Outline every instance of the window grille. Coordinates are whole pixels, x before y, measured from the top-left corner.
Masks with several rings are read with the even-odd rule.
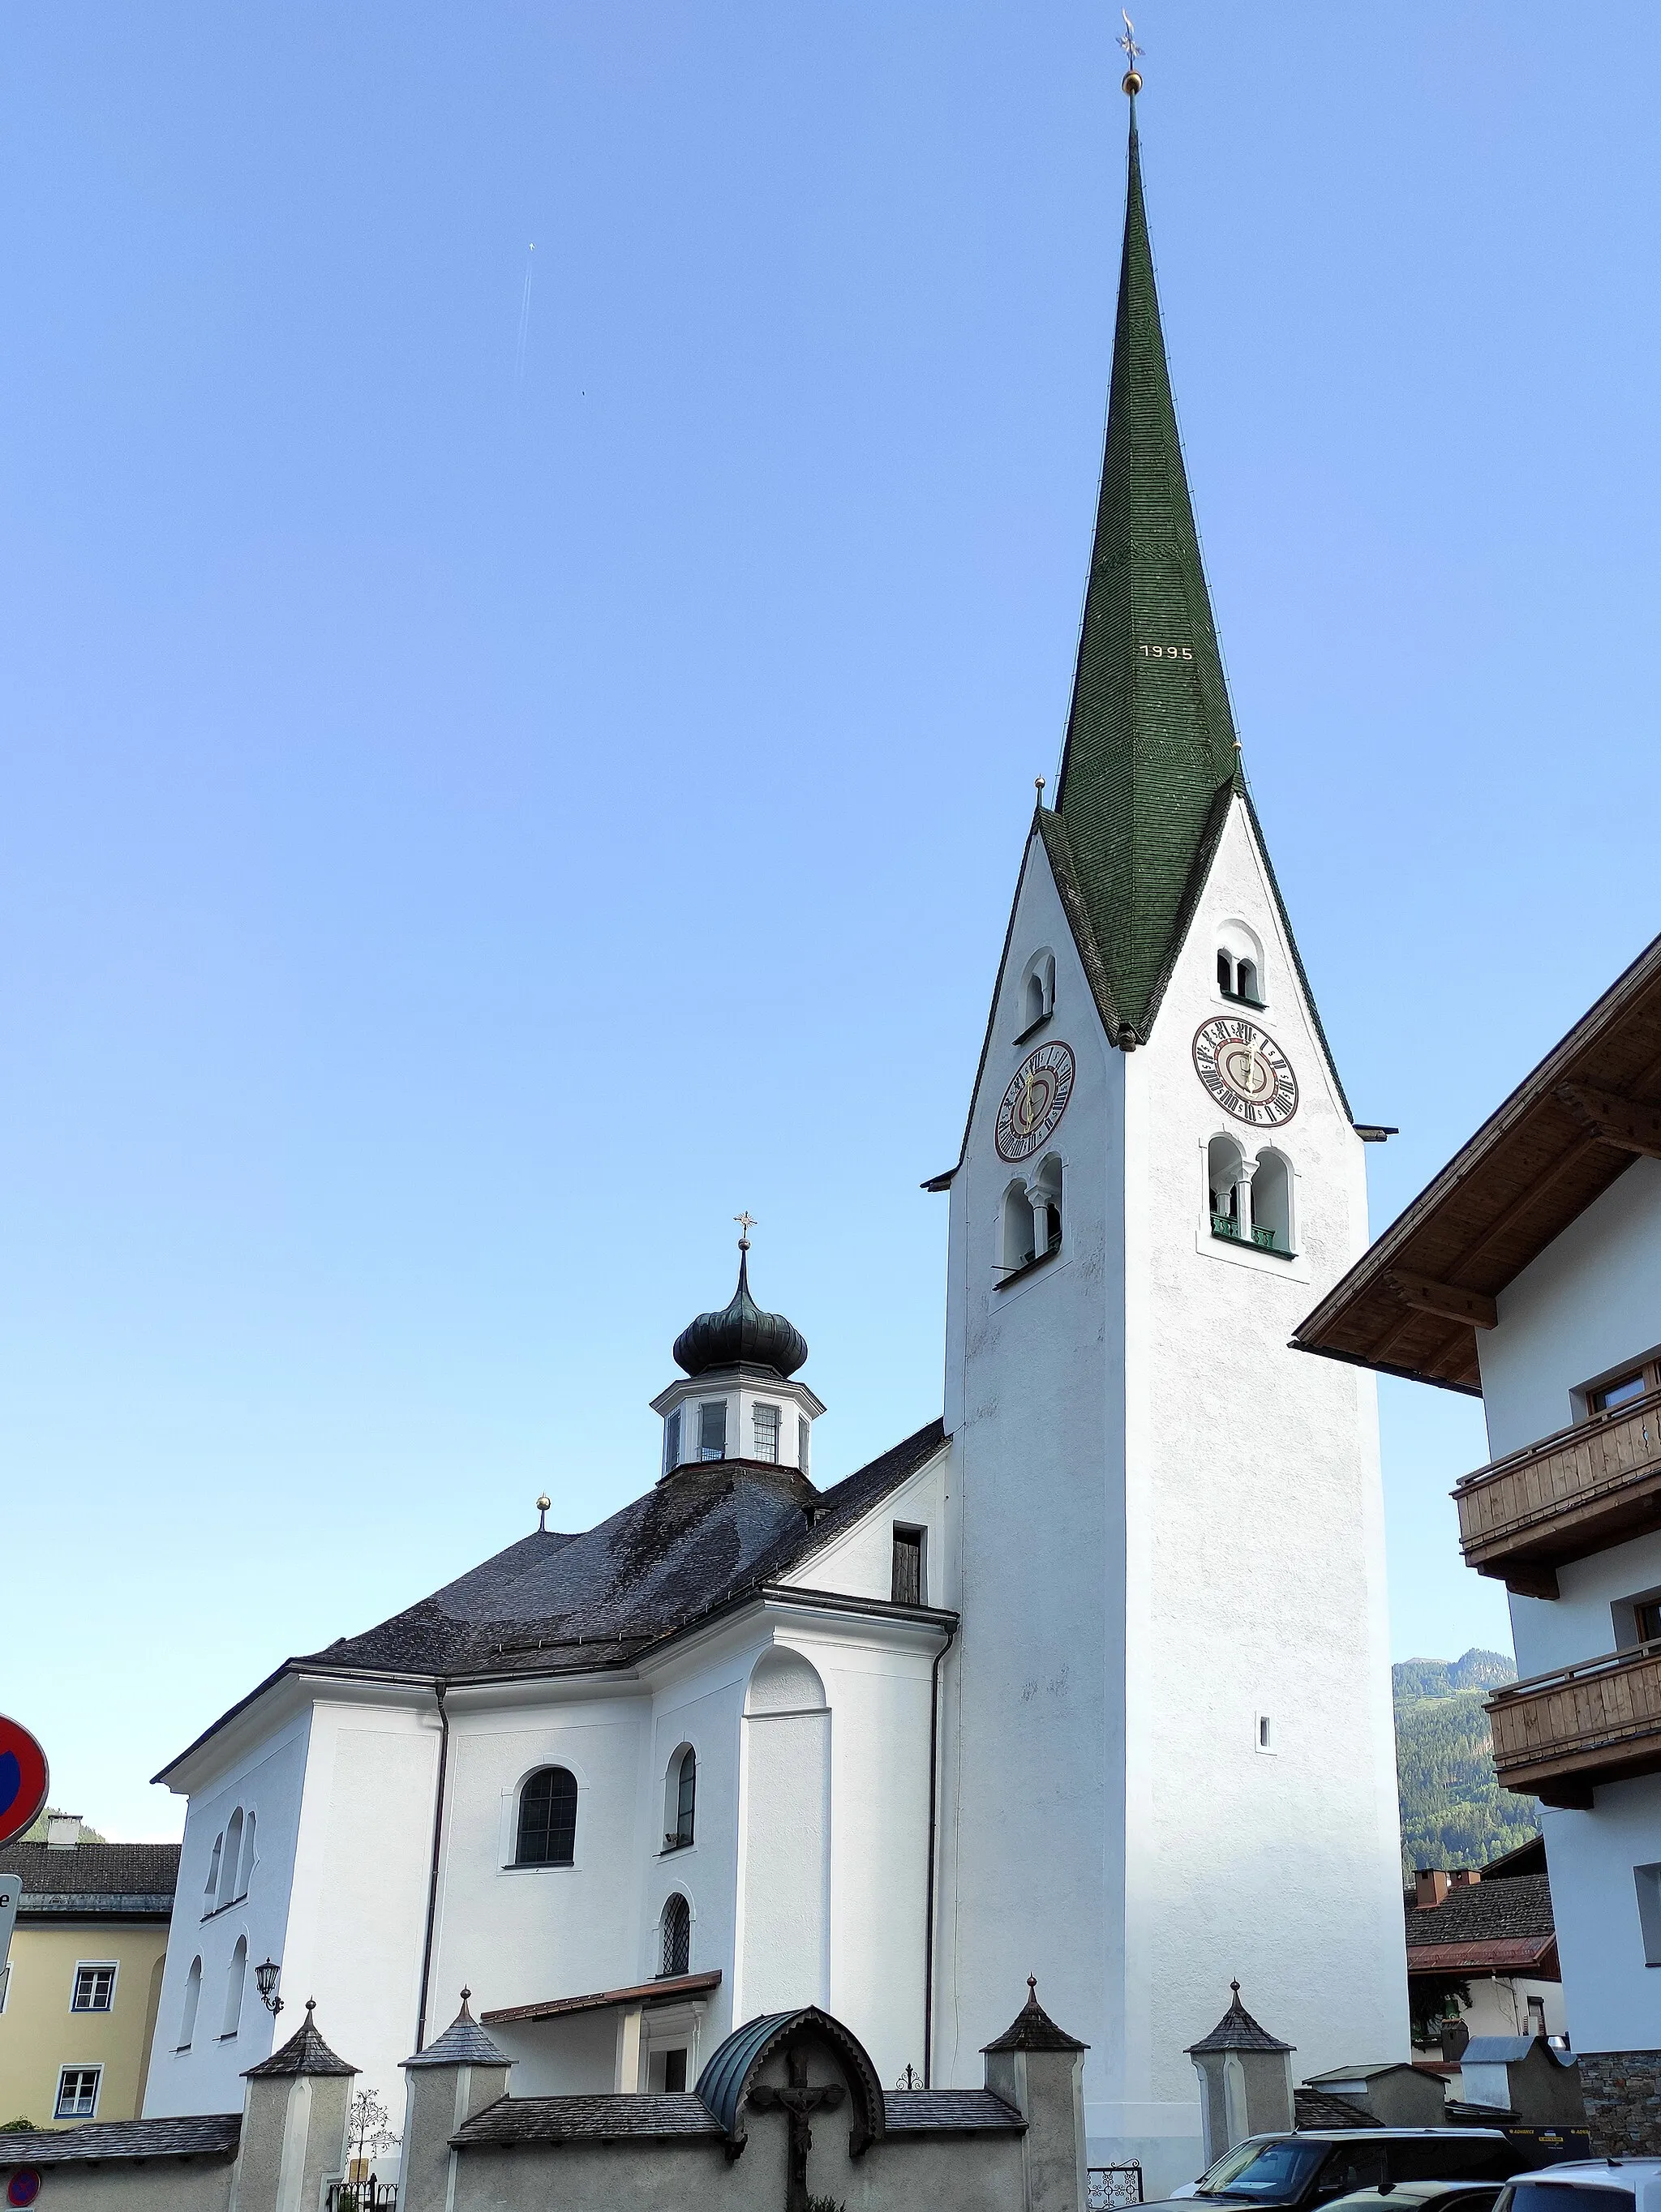
[[[681,1977],[690,1972],[690,1947],[691,1919],[690,1908],[684,1897],[675,1893],[665,1903],[660,1925],[661,1937],[660,1978]]]
[[[58,2118],[89,2118],[94,2115],[101,2073],[100,2067],[64,2067],[60,2074],[54,2117]]]
[[[703,1402],[699,1408],[699,1457],[702,1462],[724,1459],[726,1450],[727,1408],[726,1400]]]
[[[520,1795],[515,1863],[521,1865],[570,1865],[574,1863],[578,1790],[575,1776],[561,1766],[538,1769],[525,1782]]]
[[[778,1456],[780,1423],[780,1410],[776,1405],[757,1404],[753,1407],[754,1455],[758,1462],[776,1462]]]
[[[664,1463],[664,1472],[672,1472],[680,1461],[682,1427],[682,1407],[677,1407],[670,1414],[666,1424]]]
[[[917,1606],[924,1603],[923,1559],[924,1533],[922,1529],[894,1527],[892,1544],[891,1599],[894,1603]]]
[[[77,1966],[70,2009],[78,2012],[107,2011],[112,2008],[117,1968],[113,1965],[84,1965]]]

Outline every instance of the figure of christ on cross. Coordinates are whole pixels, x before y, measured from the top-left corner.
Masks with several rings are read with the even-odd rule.
[[[842,2103],[845,2091],[840,2082],[809,2086],[806,2051],[798,2045],[787,2051],[788,2085],[782,2087],[761,2083],[749,2090],[747,2102],[759,2110],[782,2109],[789,2117],[789,2166],[785,2212],[806,2212],[808,2203],[807,2170],[812,2139],[809,2115],[817,2109],[831,2111]]]

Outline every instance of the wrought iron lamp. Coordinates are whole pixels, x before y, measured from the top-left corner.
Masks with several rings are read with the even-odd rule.
[[[281,1971],[278,1965],[269,1958],[254,1969],[254,1977],[259,1995],[274,2018],[283,2008],[282,2000],[276,1994]]]

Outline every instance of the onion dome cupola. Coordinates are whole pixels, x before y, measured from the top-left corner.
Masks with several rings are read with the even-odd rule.
[[[811,1425],[825,1408],[812,1390],[793,1378],[809,1356],[806,1338],[784,1316],[762,1310],[751,1295],[746,1273],[752,1218],[740,1215],[739,1283],[726,1307],[698,1315],[675,1340],[672,1357],[685,1373],[651,1402],[664,1421],[663,1473],[666,1477],[689,1465],[725,1460],[778,1468],[797,1480],[809,1475]]]
[[[786,1379],[806,1363],[809,1348],[804,1337],[784,1316],[763,1311],[755,1304],[747,1282],[748,1239],[741,1241],[739,1279],[733,1297],[723,1310],[702,1313],[676,1338],[672,1352],[676,1363],[694,1378],[715,1369],[746,1364],[768,1367]]]

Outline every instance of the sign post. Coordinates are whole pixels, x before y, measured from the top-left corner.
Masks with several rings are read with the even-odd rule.
[[[0,1850],[25,1832],[38,1816],[47,1799],[50,1776],[46,1755],[39,1741],[18,1723],[0,1715]],[[0,1872],[0,1974],[5,1972],[22,1887],[20,1875]]]

